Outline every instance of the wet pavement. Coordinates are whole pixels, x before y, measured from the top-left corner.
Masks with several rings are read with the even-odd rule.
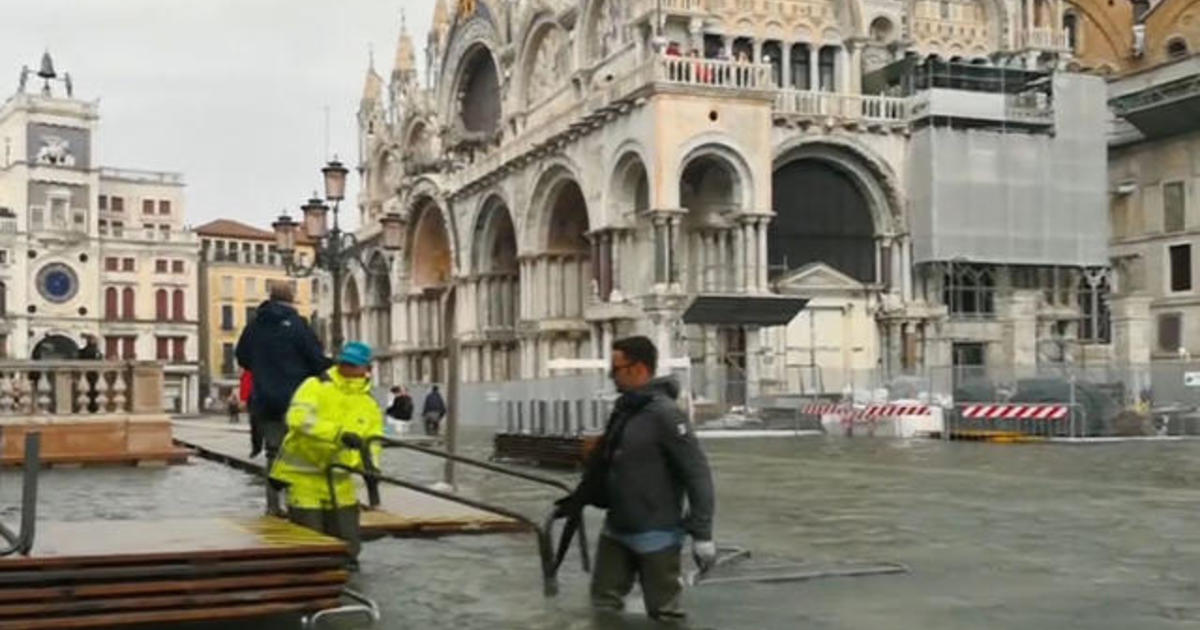
[[[824,438],[706,441],[717,479],[719,541],[749,547],[754,553],[812,562],[855,561],[905,562],[910,575],[831,579],[787,584],[696,587],[688,591],[689,628],[900,628],[1141,629],[1197,627],[1200,618],[1200,442],[1127,443],[1089,446],[988,444]],[[560,577],[562,592],[555,600],[543,599],[533,535],[454,536],[437,540],[381,540],[365,545],[358,584],[384,607],[383,628],[529,629],[659,628],[636,614],[596,619],[587,611],[586,577],[573,550]],[[163,470],[91,469],[47,471],[42,478],[40,518],[65,520],[185,517],[261,510],[261,488],[248,483],[246,475],[205,462]],[[538,516],[547,510],[554,491],[459,468],[462,492]],[[388,450],[383,467],[389,472],[430,483],[440,478],[441,462],[408,451]],[[14,472],[0,473],[0,515],[13,524],[19,488]],[[467,454],[487,455],[489,434],[475,431],[463,439]],[[599,519],[592,519],[589,534],[599,532]]]

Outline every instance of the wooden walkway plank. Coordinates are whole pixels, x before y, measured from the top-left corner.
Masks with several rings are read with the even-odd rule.
[[[161,580],[69,585],[32,588],[0,588],[0,603],[58,599],[63,600],[159,594],[164,593],[194,593],[217,592],[246,588],[264,588],[322,584],[336,584],[340,586],[348,580],[350,574],[342,569],[309,573],[287,573],[185,580]]]
[[[243,574],[257,574],[299,570],[327,571],[342,568],[346,562],[343,555],[256,560],[220,561],[193,563],[185,561],[169,564],[111,567],[65,568],[4,572],[0,572],[0,587],[7,585],[28,586],[38,584],[83,583],[89,581],[147,578],[199,578]]]
[[[189,608],[271,602],[337,598],[342,588],[340,584],[260,589],[255,588],[204,594],[181,594],[57,601],[0,605],[0,620],[39,615],[76,615],[131,610],[154,610],[174,608]]]
[[[243,620],[292,613],[309,612],[339,606],[339,599],[326,599],[306,602],[279,602],[195,609],[113,613],[64,618],[33,617],[0,621],[0,630],[80,630],[96,628],[110,628],[129,625],[155,623],[174,623],[197,621]],[[241,627],[254,627],[249,624]]]
[[[29,557],[9,557],[0,559],[0,576],[9,571],[33,568],[103,566],[108,567],[127,564],[145,564],[184,559],[189,561],[208,560],[263,559],[309,555],[315,556],[345,554],[345,542],[274,517],[261,516],[248,518],[178,519],[152,522],[132,521],[98,521],[52,522],[40,524],[33,551]]]

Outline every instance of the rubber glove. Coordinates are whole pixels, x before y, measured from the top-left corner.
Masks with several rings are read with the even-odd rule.
[[[693,540],[693,558],[696,565],[701,573],[705,573],[715,565],[717,554],[717,549],[714,541],[710,540]]]
[[[363,439],[358,434],[351,432],[343,432],[340,436],[340,442],[348,448],[357,450],[362,448],[364,445]]]

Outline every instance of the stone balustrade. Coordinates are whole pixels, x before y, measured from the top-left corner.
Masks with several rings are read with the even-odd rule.
[[[66,361],[0,361],[0,417],[39,416],[85,416],[115,414],[149,414],[162,412],[163,375],[161,365],[150,362]]]
[[[1067,32],[1058,32],[1055,28],[1042,27],[1038,28],[1032,28],[1024,33],[1024,48],[1036,50],[1051,50],[1060,51],[1069,49],[1069,41]]]
[[[861,120],[871,122],[892,122],[903,123],[909,119],[909,99],[894,97],[795,90],[778,90],[775,100],[775,112],[781,114],[818,118],[833,118],[847,120]]]
[[[771,67],[767,64],[748,63],[707,58],[661,55],[656,58],[656,66],[655,80],[660,82],[705,88],[736,90],[775,89],[770,73]]]

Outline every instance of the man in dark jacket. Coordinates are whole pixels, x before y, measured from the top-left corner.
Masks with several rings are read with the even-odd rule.
[[[680,556],[685,534],[692,536],[694,558],[702,570],[710,567],[717,553],[712,537],[714,494],[710,467],[687,418],[675,401],[680,389],[673,378],[654,379],[658,352],[649,338],[639,336],[618,340],[613,344],[611,375],[620,393],[602,439],[591,454],[580,486],[557,506],[559,514],[572,514],[587,504],[607,510],[603,532],[599,540],[590,594],[595,608],[620,610],[636,576],[640,578],[646,610],[652,618],[683,617],[681,605]]]
[[[292,306],[293,291],[289,283],[276,283],[271,286],[269,299],[258,307],[254,320],[245,327],[237,344],[236,357],[239,366],[253,374],[254,390],[250,402],[250,421],[262,439],[269,469],[288,430],[284,419],[295,390],[307,377],[320,375],[331,366],[331,362],[324,354],[317,337]],[[277,494],[268,483],[268,511],[281,512]]]
[[[403,386],[395,386],[390,389],[393,396],[391,403],[387,410],[388,417],[407,423],[412,417],[414,407],[412,398]]]
[[[430,391],[424,399],[422,411],[422,417],[424,421],[425,431],[426,435],[438,435],[440,427],[440,422],[446,413],[446,405],[438,389],[438,385],[433,385]]]

